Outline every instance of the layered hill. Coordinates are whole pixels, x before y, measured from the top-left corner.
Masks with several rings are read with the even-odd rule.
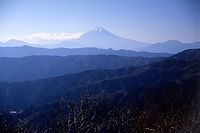
[[[150,52],[159,53],[168,53],[175,54],[179,52],[181,52],[188,49],[196,49],[200,48],[200,43],[199,41],[190,43],[185,43],[175,40],[169,40],[169,41],[157,43],[151,45],[141,49],[141,50]]]
[[[30,44],[28,44],[24,42],[26,45],[15,47],[17,46],[10,46],[10,44],[6,47],[0,47],[0,57],[21,57],[37,55],[45,55],[58,56],[77,55],[100,55],[98,54],[107,55],[113,55],[124,56],[143,57],[147,57],[151,58],[156,57],[167,57],[172,55],[173,54],[161,53],[152,53],[143,51],[139,52],[134,51],[130,50],[119,50],[107,49],[91,48],[52,48],[52,49],[37,47],[31,47]],[[18,40],[16,43],[18,44]],[[20,41],[19,43],[21,43]]]
[[[11,83],[0,83],[1,93],[1,108],[5,108],[9,109],[11,108],[20,109],[37,103],[40,104],[45,104],[54,102],[59,101],[61,96],[67,96],[73,99],[77,97],[80,90],[83,89],[87,89],[91,94],[96,95],[108,95],[106,94],[114,95],[115,93],[120,91],[126,94],[130,92],[136,92],[132,98],[132,100],[139,96],[142,92],[137,90],[145,90],[149,88],[158,88],[162,86],[169,87],[172,83],[174,89],[178,88],[184,92],[184,89],[196,91],[198,92],[199,88],[200,70],[200,63],[199,59],[192,59],[188,61],[189,58],[193,58],[194,54],[188,54],[188,51],[186,51],[169,58],[162,61],[156,62],[146,65],[142,67],[130,67],[113,70],[91,70],[75,74],[68,74],[63,76],[32,81],[25,82]],[[198,50],[193,50],[189,52],[198,54]],[[185,57],[187,54],[187,59],[181,58],[180,57]]]
[[[105,69],[114,69],[131,66],[140,66],[157,61],[158,61],[164,58],[156,58],[134,57],[130,57],[111,55],[91,55],[93,56],[87,55],[72,55],[70,56],[64,56],[66,57],[58,56],[32,56],[20,58],[13,58],[1,57],[0,60],[0,66],[2,66],[0,69],[0,81],[12,82],[38,79],[58,76],[63,75],[69,73],[74,73],[81,72],[86,70]]]

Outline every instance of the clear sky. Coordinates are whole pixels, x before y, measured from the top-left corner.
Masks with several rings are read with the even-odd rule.
[[[191,42],[199,40],[200,20],[200,0],[0,0],[0,40],[4,40],[14,38],[18,38],[21,36],[31,35],[43,32],[52,34],[86,32],[96,27],[103,27],[107,30],[115,34],[123,37],[146,42],[154,42],[165,41],[170,39],[174,39],[186,42]]]

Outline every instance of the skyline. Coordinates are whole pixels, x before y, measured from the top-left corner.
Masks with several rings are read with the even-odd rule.
[[[23,39],[28,37],[39,36],[55,37],[56,36],[61,37],[76,38],[85,33],[97,27],[103,27],[110,32],[122,37],[144,42],[149,42],[151,43],[169,40],[178,40],[184,42],[192,42],[200,40],[199,33],[200,26],[199,25],[199,0],[173,0],[165,1],[157,0],[149,1],[145,0],[139,1],[140,0],[112,1],[97,1],[87,0],[83,1],[79,0],[73,1],[70,0],[66,1],[61,0],[55,1],[56,0],[41,1],[37,0],[33,1],[29,0],[25,1],[23,0],[19,1],[15,0],[0,0],[0,19],[1,17],[0,26],[1,31],[0,34],[0,41],[5,41],[11,39],[18,39],[24,41]]]

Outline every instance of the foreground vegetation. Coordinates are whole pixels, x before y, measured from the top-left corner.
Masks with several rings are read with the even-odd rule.
[[[106,132],[115,133],[176,133],[198,133],[200,130],[200,112],[199,108],[200,98],[199,96],[189,99],[181,105],[176,105],[173,98],[171,96],[162,101],[157,104],[153,103],[152,99],[148,98],[145,99],[144,104],[137,105],[131,104],[132,105],[120,104],[110,104],[106,98],[100,97],[92,97],[87,93],[81,93],[80,99],[75,102],[69,102],[66,98],[62,98],[59,106],[53,109],[50,114],[51,114],[48,122],[39,120],[40,118],[36,118],[39,119],[34,121],[30,118],[19,121],[15,124],[13,124],[14,119],[8,114],[6,115],[5,113],[0,115],[0,128],[1,132],[10,133],[30,133],[34,132],[57,133],[62,133],[66,132],[71,133],[102,133]],[[46,117],[45,115],[40,117]]]

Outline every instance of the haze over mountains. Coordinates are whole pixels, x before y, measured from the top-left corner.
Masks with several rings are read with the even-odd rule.
[[[200,75],[199,66],[200,68],[199,59],[199,49],[197,50],[193,50],[185,51],[181,53],[163,60],[148,64],[141,67],[127,67],[119,69],[111,70],[92,70],[79,73],[71,74],[67,74],[63,76],[38,80],[34,81],[19,82],[15,83],[0,83],[1,90],[0,95],[1,95],[0,99],[1,103],[0,108],[14,108],[18,109],[27,107],[27,106],[36,102],[43,102],[39,104],[44,104],[52,102],[56,102],[63,95],[67,95],[73,98],[77,97],[80,89],[87,88],[93,95],[111,94],[114,96],[116,92],[120,91],[127,95],[127,93],[134,91],[135,92],[132,98],[133,102],[144,89],[140,88],[156,88],[166,84],[169,85],[169,83],[176,86],[175,88],[183,92],[180,95],[185,94],[186,89],[192,89],[186,91],[198,90],[199,85],[198,82]],[[195,54],[195,58],[193,57]],[[179,93],[177,92],[177,96]]]
[[[114,55],[95,55],[91,56],[87,55],[74,55],[64,57],[58,56],[32,56],[20,58],[12,58],[0,57],[0,81],[13,82],[19,81],[34,80],[44,78],[59,76],[70,73],[74,73],[81,72],[88,70],[105,69],[114,69],[132,66],[142,66],[146,64],[158,61],[164,59],[159,57],[155,58],[135,57],[118,56]]]
[[[185,50],[188,49],[195,49],[200,48],[200,42],[187,43],[183,43],[179,41],[175,40],[169,40],[169,41],[158,43],[156,43],[141,49],[142,50],[155,53],[170,53],[174,54]]]
[[[110,113],[119,110],[127,115],[130,111],[128,106],[133,106],[133,109],[139,109],[141,114],[136,114],[138,120],[144,116],[142,112],[147,113],[155,112],[156,117],[154,121],[161,121],[156,119],[163,116],[163,111],[167,116],[174,115],[174,112],[167,112],[173,104],[173,110],[177,111],[180,116],[175,120],[180,121],[184,113],[188,112],[185,108],[191,107],[191,101],[200,99],[198,95],[200,87],[199,83],[200,75],[200,48],[200,42],[188,43],[184,43],[174,40],[153,44],[140,42],[119,37],[109,32],[102,28],[97,28],[84,34],[78,39],[71,40],[55,44],[30,44],[22,41],[14,40],[10,40],[4,43],[0,43],[0,125],[0,130],[7,132],[19,132],[19,130],[30,132],[52,132],[52,126],[56,132],[61,131],[60,126],[53,124],[55,120],[64,125],[62,132],[70,131],[74,125],[68,124],[69,129],[66,130],[66,125],[71,119],[72,124],[75,117],[81,121],[80,126],[84,125],[88,127],[87,123],[95,123],[101,131],[99,122],[102,122],[106,126],[110,124],[105,124],[105,119],[109,123],[111,119],[116,119],[115,115],[110,117]],[[135,121],[135,115],[131,115],[125,119],[129,120],[134,119],[128,123],[132,129],[139,127],[130,125]],[[81,93],[88,92],[86,102]],[[87,115],[82,119],[84,108]],[[141,121],[149,124],[149,119]],[[55,111],[59,115],[59,119],[55,115]],[[125,112],[120,110],[121,108],[126,109]],[[77,100],[81,100],[79,104],[76,103]],[[123,117],[124,115],[117,115],[117,117]],[[200,101],[193,106],[198,106]],[[90,106],[95,106],[92,111]],[[80,106],[80,109],[73,109]],[[73,114],[75,110],[78,114]],[[149,106],[146,110],[146,104]],[[138,132],[147,132],[143,130]],[[154,118],[154,115],[149,116]],[[172,122],[167,119],[166,121]]]
[[[7,47],[22,46],[26,45],[35,47],[52,48],[57,48],[61,47],[66,48],[81,48],[90,47],[101,48],[105,49],[112,48],[116,50],[123,49],[127,50],[142,51],[157,53],[170,53],[174,54],[182,51],[187,49],[191,49],[200,48],[200,42],[187,43],[183,43],[179,41],[174,40],[170,40],[165,42],[155,43],[154,44],[150,43],[146,43],[129,39],[126,39],[113,34],[101,27],[98,27],[84,34],[80,37],[81,38],[65,41],[60,43],[48,44],[31,44],[21,41],[16,40],[12,40],[2,43],[0,43],[0,47]]]
[[[69,44],[67,43],[74,42],[80,44],[84,47],[85,46],[90,47],[105,48],[122,49],[134,50],[140,48],[150,45],[147,43],[145,43],[129,39],[126,39],[113,34],[101,27],[98,27],[82,35],[79,39],[68,41],[58,44],[59,47],[59,45],[63,46],[67,46]]]
[[[16,47],[0,47],[0,57],[21,57],[37,55],[44,55],[59,56],[78,55],[100,55],[98,54],[105,55],[113,55],[124,56],[143,57],[147,57],[151,58],[156,57],[167,57],[171,55],[172,54],[162,53],[152,53],[143,51],[139,52],[134,51],[130,50],[119,50],[107,49],[89,48],[56,48],[52,49],[33,47],[25,45],[24,46]]]
[[[0,0],[0,133],[200,133],[200,35],[199,18],[200,0],[158,0],[154,1],[146,0],[44,0]]]
[[[52,49],[30,47],[26,45],[19,47],[1,47],[0,50],[0,59],[0,122],[0,130],[14,130],[17,132],[20,130],[26,130],[27,132],[50,131],[52,126],[59,127],[55,124],[51,124],[56,118],[55,113],[58,109],[58,115],[63,114],[62,119],[70,118],[69,115],[73,113],[70,109],[80,105],[81,109],[77,111],[83,112],[82,107],[89,111],[91,105],[95,105],[96,109],[92,110],[88,115],[92,115],[92,121],[98,121],[104,118],[113,118],[109,115],[112,109],[120,109],[119,106],[125,108],[132,106],[137,109],[140,108],[149,113],[145,108],[146,99],[151,99],[151,105],[149,107],[155,114],[159,114],[169,109],[173,105],[176,111],[181,110],[178,114],[182,114],[182,108],[188,107],[187,102],[191,99],[198,99],[199,86],[200,72],[200,49],[190,49],[174,55],[162,53],[139,52],[128,50],[99,49],[97,48],[78,48],[74,49],[62,48]],[[83,106],[81,93],[85,90],[89,91],[88,98],[91,102]],[[81,104],[73,104],[80,98]],[[103,107],[98,102],[103,103],[102,99],[106,101]],[[73,115],[73,117],[82,118],[78,115]],[[98,109],[106,109],[103,111],[98,111]],[[167,115],[175,114],[166,112]],[[83,120],[88,121],[88,116]],[[109,114],[100,115],[105,112]],[[15,40],[10,41],[14,44]],[[126,119],[132,119],[132,116]],[[143,120],[149,124],[149,121]],[[171,104],[168,104],[170,99]],[[131,111],[127,110],[127,113]]]

